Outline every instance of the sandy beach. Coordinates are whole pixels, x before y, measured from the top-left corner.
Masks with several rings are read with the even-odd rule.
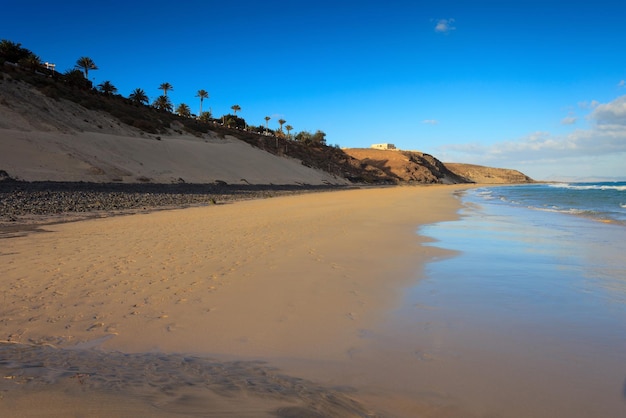
[[[170,391],[166,377],[175,375],[170,355],[218,359],[223,370],[251,362],[240,375],[265,375],[276,366],[286,376],[307,379],[307,387],[319,387],[318,394],[335,389],[342,400],[327,407],[347,404],[355,417],[378,409],[347,386],[354,382],[332,371],[367,343],[367,335],[383,324],[387,313],[400,303],[402,289],[415,281],[423,263],[447,254],[443,249],[420,245],[426,240],[415,233],[420,225],[455,218],[460,205],[453,192],[468,185],[379,188],[319,193],[99,219],[45,226],[44,231],[2,240],[0,276],[3,288],[0,330],[4,378],[0,388],[0,409],[17,408],[22,416],[41,416],[43,403],[47,414],[97,412],[97,416],[193,414],[200,416],[220,416],[234,406],[231,416],[324,416],[324,405],[309,396],[271,396],[247,390],[224,396],[204,384],[213,372],[203,372],[206,378]],[[38,359],[40,374],[20,367],[28,358]],[[148,376],[145,362],[152,363],[165,361]],[[61,353],[70,353],[78,369]],[[51,359],[61,356],[65,369]]]

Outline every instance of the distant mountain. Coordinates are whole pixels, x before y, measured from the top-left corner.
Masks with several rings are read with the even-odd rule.
[[[602,176],[584,177],[576,176],[578,177],[568,176],[555,175],[547,176],[547,178],[552,182],[576,183],[593,182],[622,182],[626,181],[626,177],[610,177]]]

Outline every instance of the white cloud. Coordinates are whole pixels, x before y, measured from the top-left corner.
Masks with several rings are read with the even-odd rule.
[[[576,123],[577,121],[577,117],[573,116],[567,116],[561,120],[561,124],[564,125],[572,125]]]
[[[588,175],[626,176],[626,172],[623,165],[626,155],[626,95],[617,98],[609,103],[597,104],[588,117],[591,124],[590,129],[579,129],[565,135],[554,135],[548,132],[535,132],[516,140],[499,142],[490,145],[462,144],[441,147],[442,154],[447,160],[518,169],[522,171],[529,170],[526,174],[542,178],[541,173],[578,176],[583,165],[589,170]],[[575,118],[568,116],[563,121]],[[619,165],[615,161],[622,161]]]
[[[453,25],[456,19],[451,18],[449,19],[440,19],[436,21],[435,32],[442,33],[448,33],[456,29],[455,25],[454,27]]]
[[[437,125],[439,122],[437,120],[431,119],[427,119],[422,121],[423,124]]]
[[[626,80],[621,80],[618,84],[617,86],[620,87],[626,87]]]
[[[626,96],[622,96],[609,103],[597,106],[590,116],[590,118],[600,125],[620,125],[626,128]]]

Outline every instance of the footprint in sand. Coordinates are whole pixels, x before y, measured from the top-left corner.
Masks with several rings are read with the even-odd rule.
[[[19,329],[14,333],[10,334],[7,339],[7,341],[12,342],[19,342],[21,338],[26,331],[26,329]]]
[[[87,328],[87,331],[93,331],[95,329],[102,328],[105,324],[101,322],[98,322],[91,325],[91,326]]]
[[[431,362],[435,360],[435,357],[430,353],[426,350],[417,349],[414,353],[418,360],[421,361],[427,362]]]

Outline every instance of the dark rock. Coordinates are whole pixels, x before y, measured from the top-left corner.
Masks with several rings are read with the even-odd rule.
[[[10,176],[6,171],[2,170],[0,170],[0,182],[9,181],[15,181],[14,179],[10,177]]]
[[[26,182],[14,181],[0,181],[0,221],[14,221],[26,216],[54,215],[68,213],[113,212],[140,210],[153,210],[162,208],[185,207],[196,205],[210,205],[222,202],[261,198],[272,196],[345,188],[341,186],[321,185],[317,186],[296,184],[290,185],[250,185],[246,184],[232,185],[218,181],[213,184],[174,183],[170,184],[140,183],[98,183],[76,182]]]

